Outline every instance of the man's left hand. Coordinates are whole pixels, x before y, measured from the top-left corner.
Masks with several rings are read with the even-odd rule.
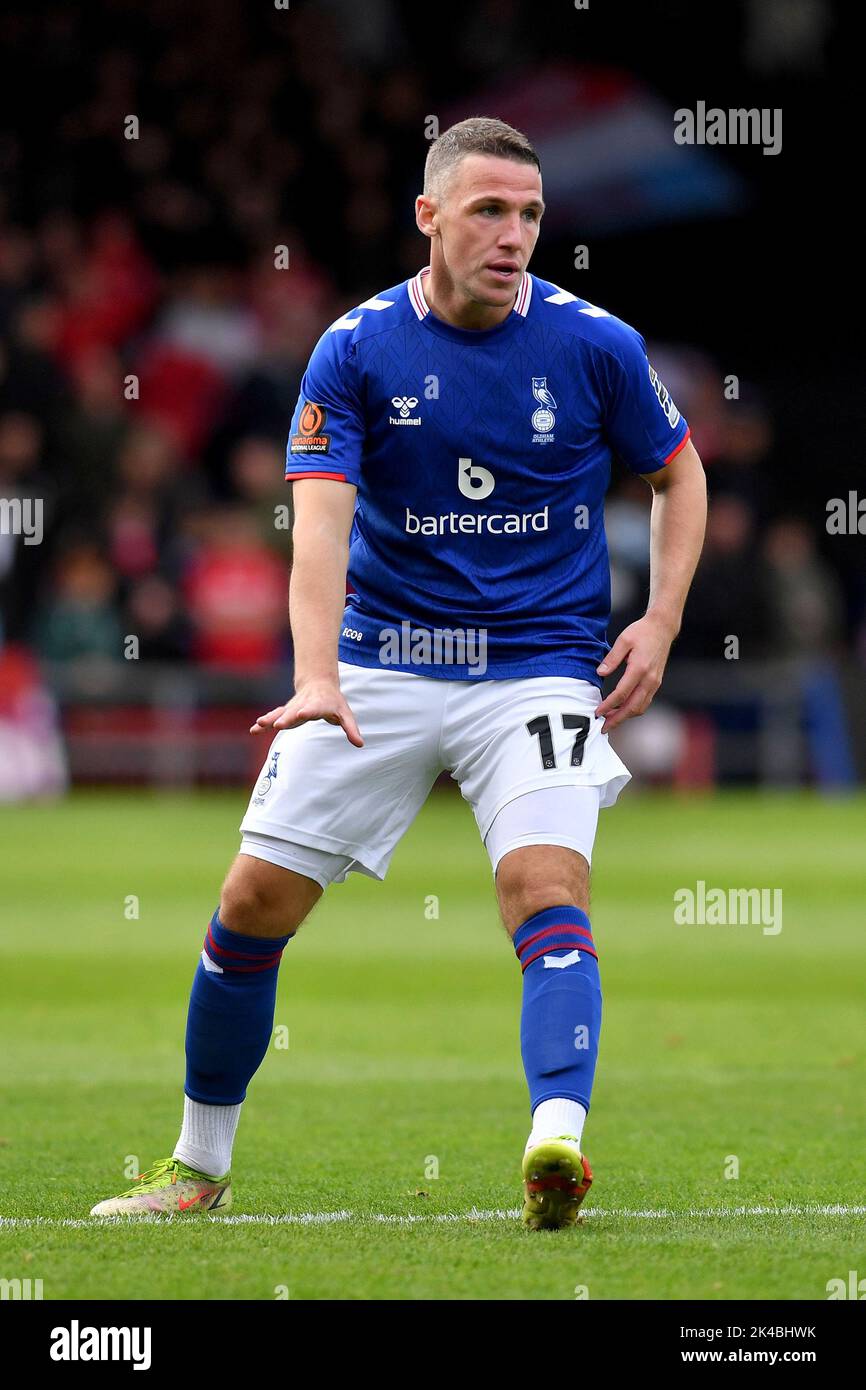
[[[609,675],[626,660],[626,669],[615,687],[595,710],[596,717],[605,717],[601,733],[607,733],[625,720],[642,714],[648,709],[661,683],[669,652],[677,630],[670,622],[653,614],[648,614],[623,630],[597,670],[600,676]]]

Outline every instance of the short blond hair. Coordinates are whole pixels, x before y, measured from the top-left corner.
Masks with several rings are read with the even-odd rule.
[[[540,174],[541,167],[538,155],[528,138],[521,132],[499,119],[485,116],[473,116],[453,125],[439,136],[431,145],[425,162],[424,195],[441,198],[450,172],[467,155],[476,153],[496,156],[535,165]]]

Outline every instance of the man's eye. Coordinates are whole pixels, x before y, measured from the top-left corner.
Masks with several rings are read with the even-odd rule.
[[[488,213],[488,212],[496,214],[498,210],[495,205],[490,205],[479,210],[483,213]]]

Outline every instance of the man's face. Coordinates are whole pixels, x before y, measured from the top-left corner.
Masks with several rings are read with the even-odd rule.
[[[456,288],[477,303],[498,307],[507,306],[513,298],[535,247],[544,208],[540,173],[534,165],[480,153],[465,156],[449,175],[441,199],[419,199],[419,224],[432,235],[431,256],[439,256]]]

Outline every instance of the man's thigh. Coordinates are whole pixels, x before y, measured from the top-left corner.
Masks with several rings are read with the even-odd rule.
[[[532,813],[520,830],[528,837],[523,843],[555,843],[579,851],[589,862],[598,810],[614,803],[631,775],[601,731],[604,721],[593,714],[602,694],[597,686],[567,676],[478,682],[449,694],[443,733],[443,751],[464,797],[471,805],[484,843],[511,803],[522,802],[521,811]],[[550,796],[528,800],[530,794],[543,792]]]
[[[350,744],[341,728],[320,720],[279,732],[274,738],[240,828],[245,838],[240,850],[299,872],[297,846],[321,852],[313,875],[320,886],[342,881],[351,870],[383,879],[394,848],[418,812],[442,766],[437,745],[444,683],[404,673],[340,663],[341,688],[355,715],[365,743],[361,749]]]
[[[503,921],[510,935],[531,916],[550,907],[572,905],[590,913],[590,866],[598,819],[600,795],[598,787],[557,787],[526,793],[508,803],[495,818],[485,841],[495,876],[496,892]]]

